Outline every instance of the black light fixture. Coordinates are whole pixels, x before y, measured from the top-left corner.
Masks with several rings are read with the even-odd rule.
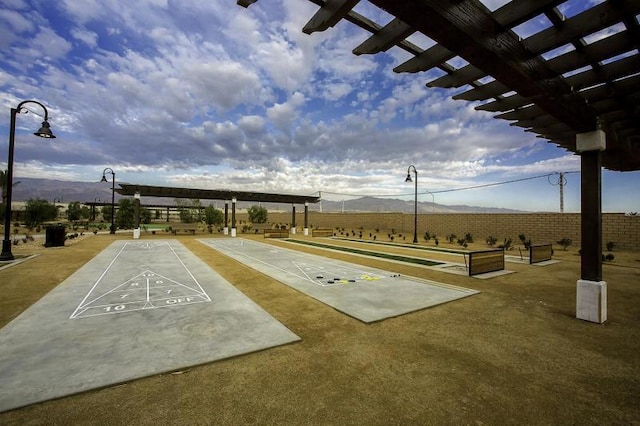
[[[415,180],[415,187],[414,208],[414,236],[413,243],[418,243],[417,232],[417,183],[418,185],[417,171],[414,165],[410,165],[408,168],[407,175],[405,182],[411,182],[413,181],[410,174],[412,167],[414,172]]]
[[[45,138],[56,138],[50,128],[48,121],[48,111],[44,105],[39,102],[31,100],[27,100],[18,104],[17,108],[11,108],[10,130],[8,159],[6,181],[6,195],[5,216],[4,237],[2,245],[2,251],[0,255],[0,260],[5,261],[14,259],[11,249],[10,231],[11,225],[11,214],[12,210],[11,205],[12,197],[13,175],[14,152],[16,120],[17,114],[22,113],[26,114],[30,111],[23,107],[26,104],[31,103],[39,105],[44,111],[44,119],[40,129],[34,135]]]
[[[50,126],[47,120],[45,119],[42,123],[41,127],[38,131],[34,133],[34,135],[45,138],[55,138],[50,128]]]
[[[115,221],[114,223],[115,215],[114,213],[115,209],[115,202],[114,198],[115,184],[115,173],[112,169],[107,167],[103,171],[101,182],[108,182],[105,174],[110,173],[112,176],[112,189],[111,212],[111,223],[110,234],[115,234]]]

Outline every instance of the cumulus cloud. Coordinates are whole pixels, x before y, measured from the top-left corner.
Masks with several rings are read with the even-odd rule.
[[[70,176],[69,165],[80,173],[91,168],[116,167],[131,181],[279,192],[310,193],[321,190],[370,194],[406,190],[403,179],[409,163],[420,169],[421,182],[436,187],[460,185],[499,174],[506,176],[574,167],[575,159],[528,134],[473,108],[473,103],[452,100],[450,91],[427,89],[424,84],[441,71],[397,75],[392,67],[409,58],[407,53],[395,47],[383,54],[355,56],[351,51],[369,35],[364,30],[344,22],[329,31],[307,35],[300,30],[319,7],[311,2],[295,0],[262,1],[245,10],[220,0],[190,2],[189,7],[168,0],[142,0],[128,3],[120,0],[64,0],[54,5],[57,21],[49,21],[43,10],[18,2],[4,2],[0,14],[0,23],[12,30],[0,43],[6,53],[0,60],[0,85],[5,106],[14,106],[23,99],[37,98],[48,106],[52,128],[58,138],[46,144],[22,132],[18,137],[23,172],[30,173],[40,165],[58,176]],[[357,11],[382,23],[391,17],[368,2],[360,2]],[[434,41],[415,34],[410,39],[425,49]],[[38,121],[20,116],[20,131]],[[491,8],[497,7],[502,0],[486,1]],[[0,127],[7,127],[7,117],[0,117]],[[6,150],[6,140],[0,140],[0,150]]]
[[[93,48],[97,46],[97,41],[98,35],[94,32],[79,28],[71,29],[71,33],[74,38],[84,43],[89,47]]]
[[[275,127],[284,133],[289,133],[292,129],[294,121],[298,115],[298,108],[304,104],[305,100],[304,96],[300,92],[296,92],[284,103],[277,103],[266,110],[266,114],[270,121],[274,123]]]

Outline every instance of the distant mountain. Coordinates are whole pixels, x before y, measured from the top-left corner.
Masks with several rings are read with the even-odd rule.
[[[322,200],[321,207],[323,212],[364,212],[393,212],[414,213],[414,200],[405,200],[385,198],[365,197],[361,197],[353,200],[337,201],[332,201]],[[418,213],[469,213],[473,212],[494,213],[520,212],[518,210],[495,208],[480,207],[463,205],[445,205],[429,202],[419,202],[417,204]],[[309,209],[316,211],[321,209],[319,205]]]
[[[60,181],[56,180],[25,178],[14,178],[13,201],[25,201],[35,198],[45,199],[50,202],[56,201],[66,204],[73,201],[88,202],[98,201],[111,202],[111,183]],[[393,212],[414,213],[414,201],[386,198],[362,197],[356,199],[341,201],[332,201],[324,200],[318,204],[309,206],[309,211],[338,212]],[[520,212],[516,210],[458,205],[451,206],[428,202],[418,202],[418,213],[470,213],[474,212],[495,213]],[[147,199],[143,198],[141,202],[149,204],[174,205],[174,199]],[[290,211],[290,206],[277,203],[260,203],[266,208],[273,211],[278,210]],[[222,200],[213,201],[201,200],[203,205],[214,204],[221,209],[224,205]],[[248,208],[256,202],[238,202],[237,208],[242,209]],[[121,196],[116,193],[116,202]]]
[[[55,180],[27,178],[14,178],[14,183],[12,200],[17,201],[24,201],[37,198],[46,200],[52,202],[55,200],[65,204],[73,201],[88,202],[101,200],[102,201],[111,201],[111,183],[63,181]],[[119,195],[116,193],[114,198],[119,199]]]

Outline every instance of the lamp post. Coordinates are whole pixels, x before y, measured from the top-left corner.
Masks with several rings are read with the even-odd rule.
[[[105,174],[110,173],[112,176],[112,189],[111,212],[111,223],[110,234],[115,234],[115,226],[114,222],[115,216],[114,209],[115,211],[115,201],[114,197],[115,187],[115,173],[112,169],[107,167],[103,170],[103,174],[101,182],[108,182]]]
[[[94,201],[92,205],[91,214],[91,220],[94,221],[95,221],[96,214],[96,210],[97,202],[101,200],[97,197],[94,197]]]
[[[414,165],[409,165],[407,175],[405,182],[413,182],[410,174],[412,167],[415,177],[415,187],[414,208],[414,236],[413,243],[418,243],[417,232],[417,186],[418,184],[417,171]]]
[[[425,192],[431,195],[432,199],[432,212],[436,211],[435,210],[435,198],[433,193],[427,190]]]
[[[53,204],[56,210],[56,220],[59,216],[59,206],[57,206],[57,203],[62,203],[62,198],[60,197],[54,197],[53,202]]]
[[[0,255],[0,260],[13,260],[14,257],[11,251],[10,231],[11,221],[12,182],[13,178],[14,147],[15,141],[16,118],[19,113],[26,113],[30,112],[23,105],[30,103],[39,105],[44,111],[44,119],[40,129],[34,135],[45,138],[56,138],[50,129],[48,121],[48,111],[44,105],[39,102],[31,100],[26,100],[18,104],[17,108],[11,108],[8,160],[6,180],[6,195],[5,216],[4,237],[2,245],[2,251]]]

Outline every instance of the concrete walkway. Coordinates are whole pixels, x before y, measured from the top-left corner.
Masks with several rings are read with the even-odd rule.
[[[0,411],[164,372],[179,370],[192,366],[297,341],[298,337],[239,291],[175,240],[155,240],[151,242],[121,241],[113,243],[43,298],[24,312],[0,331]]]

